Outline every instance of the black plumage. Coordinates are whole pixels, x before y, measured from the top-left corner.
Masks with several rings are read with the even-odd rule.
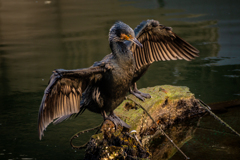
[[[198,56],[199,51],[194,47],[174,33],[173,32],[171,27],[166,27],[160,24],[155,20],[148,20],[144,21],[134,29],[135,34],[137,39],[143,46],[142,48],[136,47],[135,43],[131,45],[131,50],[133,54],[135,61],[136,66],[131,88],[130,87],[130,92],[140,99],[143,100],[151,97],[149,94],[143,93],[137,90],[136,82],[142,77],[153,62],[157,61],[161,61],[183,59],[189,61],[193,59]]]
[[[82,113],[86,109],[96,113],[100,113],[106,119],[112,120],[116,125],[120,124],[126,127],[130,127],[122,121],[116,116],[114,115],[113,111],[124,99],[129,90],[135,69],[135,63],[130,47],[132,42],[140,46],[142,45],[136,40],[134,32],[129,26],[118,20],[111,28],[109,34],[109,42],[112,54],[106,57],[101,62],[95,62],[93,66],[87,68],[72,70],[68,70],[60,69],[54,70],[44,94],[39,111],[38,124],[39,138],[41,139],[46,128],[54,119],[58,118],[54,123],[58,123],[68,118]],[[111,112],[109,116],[106,115],[107,112]],[[128,40],[131,43],[123,43]]]
[[[44,131],[48,125],[56,119],[54,123],[59,123],[68,118],[83,113],[87,109],[93,112],[102,114],[103,118],[112,120],[116,125],[120,124],[126,127],[130,127],[114,115],[113,111],[123,100],[128,91],[142,100],[145,98],[150,98],[150,94],[142,93],[137,90],[136,81],[140,79],[154,61],[159,61],[183,59],[189,61],[198,56],[199,51],[187,42],[182,39],[174,33],[170,27],[166,27],[162,25],[157,21],[153,20],[146,20],[136,27],[134,31],[127,25],[120,21],[115,23],[110,30],[109,35],[109,42],[112,53],[104,57],[102,61],[94,63],[91,67],[82,69],[72,70],[64,70],[62,69],[54,70],[44,94],[39,111],[38,123],[39,137],[41,139]],[[109,117],[105,114],[110,111]]]

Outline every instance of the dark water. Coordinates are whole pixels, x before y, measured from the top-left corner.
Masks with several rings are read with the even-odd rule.
[[[0,159],[80,159],[85,155],[83,151],[73,151],[69,144],[70,137],[79,130],[95,126],[102,120],[101,116],[88,112],[75,119],[56,126],[50,125],[45,133],[43,140],[39,142],[37,131],[37,119],[40,102],[52,70],[56,68],[62,68],[69,69],[87,67],[110,52],[108,44],[108,30],[116,20],[121,20],[134,28],[143,20],[154,19],[167,26],[171,26],[176,33],[200,50],[200,57],[191,62],[181,61],[159,62],[153,64],[147,73],[138,83],[139,88],[164,84],[181,85],[188,86],[197,97],[208,103],[240,99],[240,17],[240,1],[236,0],[211,1],[207,0],[157,0],[134,0],[130,1],[104,0],[100,1],[94,0],[43,1],[42,1],[30,0],[0,0],[0,7]],[[193,159],[240,159],[240,138],[234,135],[210,116],[206,116],[201,119],[201,124],[192,137],[181,149]],[[240,133],[240,111],[239,106],[216,113]],[[184,159],[178,151],[171,159]],[[90,135],[84,135],[80,143],[86,142]]]

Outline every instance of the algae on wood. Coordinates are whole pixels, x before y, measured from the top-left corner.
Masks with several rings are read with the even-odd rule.
[[[185,119],[190,118],[200,113],[204,113],[205,109],[202,108],[197,99],[195,99],[194,94],[190,92],[188,87],[182,86],[161,85],[163,86],[160,86],[151,87],[140,89],[140,91],[145,93],[149,93],[152,97],[151,99],[145,99],[145,103],[141,101],[132,95],[128,95],[127,99],[113,112],[128,124],[131,126],[131,130],[136,130],[140,136],[151,134],[151,132],[155,132],[156,128],[152,121],[137,104],[139,104],[144,107],[158,124],[162,126],[162,130],[163,129],[168,126],[170,126],[180,121]]]
[[[139,105],[145,108],[157,123],[164,129],[171,126],[177,122],[190,118],[200,113],[204,113],[205,109],[202,108],[197,99],[195,99],[194,94],[189,91],[189,88],[180,86],[162,85],[164,86],[158,86],[145,88],[140,90],[142,92],[151,94],[152,98],[150,99],[145,99],[145,103],[141,101],[132,95],[128,95],[126,100],[113,112],[128,124],[131,125],[130,130],[136,130],[137,135],[137,139],[128,132],[123,132],[121,127],[118,127],[117,131],[115,131],[114,126],[111,121],[107,120],[101,129],[101,133],[93,135],[87,146],[86,152],[85,159],[97,158],[98,159],[127,159],[125,158],[139,159],[143,158],[148,160],[151,156],[148,150],[148,146],[151,149],[152,144],[150,140],[155,140],[150,138],[157,136],[147,136],[150,135],[154,135],[157,129],[157,128],[152,121],[143,110]],[[167,153],[168,157],[177,151],[172,148],[171,151],[163,151],[164,155],[160,155],[153,151],[153,155],[157,155],[163,158]],[[177,145],[181,145],[185,142],[191,138],[191,134],[190,135],[178,142]],[[141,139],[144,145],[138,141],[138,138]],[[176,140],[176,134],[172,133],[171,135],[175,135],[174,139]],[[192,129],[190,128],[189,133],[192,133]],[[179,133],[181,129],[180,129],[175,133]],[[166,150],[166,147],[161,149]]]
[[[98,159],[104,160],[119,159],[119,160],[124,159],[136,159],[140,160],[142,159],[146,160],[150,158],[150,154],[148,150],[141,145],[134,136],[133,134],[126,132],[124,132],[122,127],[120,126],[119,125],[116,131],[114,125],[111,121],[107,120],[106,120],[101,128],[101,133],[100,133],[93,135],[88,144],[86,149],[85,160]]]

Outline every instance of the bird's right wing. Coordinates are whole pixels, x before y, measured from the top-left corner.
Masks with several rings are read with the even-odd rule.
[[[50,78],[49,84],[45,90],[39,110],[38,123],[38,127],[39,137],[41,140],[43,133],[46,128],[54,119],[59,118],[76,113],[80,112],[80,99],[83,93],[90,83],[94,82],[101,79],[103,73],[110,69],[109,65],[105,63],[98,65],[92,66],[88,68],[72,70],[61,70],[63,69],[54,70]]]
[[[136,70],[138,70],[145,65],[149,65],[155,61],[159,61],[172,60],[183,59],[189,61],[193,59],[198,56],[199,51],[197,49],[181,38],[174,33],[173,32],[171,27],[166,27],[160,24],[159,23],[158,21],[154,20],[146,20],[148,21],[144,21],[134,29],[135,34],[137,39],[143,46],[142,48],[136,46],[136,44],[132,44],[131,49],[133,53],[136,64]]]

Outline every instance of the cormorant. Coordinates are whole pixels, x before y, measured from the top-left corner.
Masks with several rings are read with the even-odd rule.
[[[144,75],[152,63],[156,61],[177,60],[177,59],[190,61],[198,56],[199,51],[194,47],[190,44],[181,38],[173,32],[171,27],[167,27],[161,24],[155,20],[149,20],[141,22],[134,30],[137,40],[144,46],[140,48],[134,44],[130,45],[130,49],[133,54],[136,66],[134,76],[131,83],[131,87],[129,88],[129,92],[134,95],[141,100],[144,101],[145,98],[151,98],[150,94],[143,93],[138,90],[136,82]],[[104,59],[112,55],[108,54]],[[130,42],[125,42],[128,43]]]
[[[87,109],[96,113],[101,113],[104,119],[109,119],[113,121],[115,125],[120,124],[125,127],[130,127],[115,115],[114,115],[113,111],[123,100],[128,91],[140,99],[148,98],[152,97],[149,94],[143,93],[137,90],[136,81],[142,77],[153,61],[159,61],[183,59],[189,61],[198,56],[199,51],[187,42],[182,39],[174,33],[173,34],[172,28],[161,25],[158,21],[152,20],[142,21],[142,23],[136,27],[134,31],[127,25],[120,21],[115,23],[111,28],[109,34],[109,42],[112,53],[104,57],[102,61],[94,63],[91,67],[82,69],[72,70],[64,70],[60,69],[54,70],[50,78],[49,84],[45,90],[41,105],[40,105],[38,122],[39,138],[41,138],[45,129],[54,119],[59,118],[53,123],[58,123],[72,116],[76,116],[82,113]],[[109,116],[106,115],[106,112],[110,112]]]
[[[137,40],[144,46],[140,48],[133,44],[131,46],[131,50],[135,59],[136,67],[133,80],[132,79],[132,84],[130,88],[130,93],[134,95],[143,101],[146,98],[150,98],[152,97],[148,94],[138,91],[136,83],[145,73],[150,66],[154,61],[161,61],[183,59],[189,61],[200,55],[198,55],[199,51],[197,49],[181,38],[174,33],[173,32],[171,27],[166,27],[160,24],[155,20],[149,20],[141,22],[134,30]]]
[[[39,138],[41,139],[46,128],[54,119],[59,118],[54,122],[58,123],[68,118],[83,113],[87,109],[93,112],[102,114],[104,120],[109,119],[114,122],[115,126],[119,124],[128,128],[130,127],[119,118],[113,114],[113,110],[120,105],[129,90],[135,69],[135,63],[130,47],[133,43],[142,48],[142,46],[135,37],[134,31],[126,24],[118,20],[111,28],[109,32],[109,42],[112,53],[111,55],[99,62],[95,62],[91,67],[87,68],[72,70],[57,69],[53,71],[53,73],[50,78],[49,84],[45,90],[39,110],[38,123]],[[106,115],[107,112],[110,112],[109,116]],[[131,43],[124,43],[128,41]]]

